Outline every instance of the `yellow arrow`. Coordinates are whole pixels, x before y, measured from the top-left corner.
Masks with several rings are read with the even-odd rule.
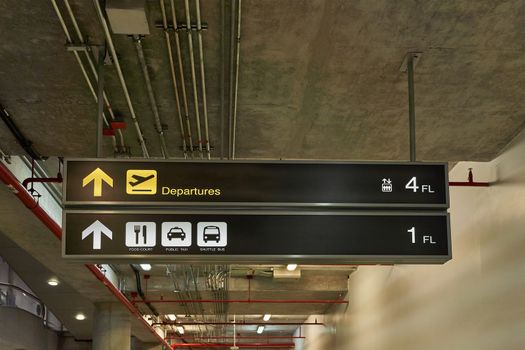
[[[100,168],[96,168],[95,170],[85,177],[83,179],[83,188],[91,182],[95,183],[94,184],[94,197],[102,197],[102,183],[103,181],[111,187],[113,187],[113,179],[107,174],[102,170]]]

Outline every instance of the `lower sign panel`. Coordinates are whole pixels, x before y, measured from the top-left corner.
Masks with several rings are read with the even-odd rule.
[[[188,262],[283,263],[290,262],[303,263],[443,263],[451,259],[448,213],[427,213],[327,212],[278,213],[274,212],[246,212],[233,214],[226,212],[171,212],[143,213],[136,211],[66,211],[64,219],[63,257],[80,260],[102,262],[112,260],[156,260]]]

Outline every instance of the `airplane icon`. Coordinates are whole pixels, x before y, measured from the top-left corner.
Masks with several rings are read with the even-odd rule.
[[[128,170],[126,174],[126,193],[138,195],[143,194],[156,194],[157,190],[157,174],[156,170]]]
[[[129,182],[130,185],[134,187],[143,183],[146,181],[155,177],[155,174],[151,174],[151,175],[145,177],[137,175],[132,175],[132,178],[136,181],[132,182]],[[139,191],[149,191],[147,190],[136,190]]]

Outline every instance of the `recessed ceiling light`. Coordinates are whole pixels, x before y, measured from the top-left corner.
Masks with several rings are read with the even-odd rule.
[[[174,314],[167,314],[166,316],[169,320],[174,321],[176,320],[176,315]]]
[[[56,278],[52,278],[48,280],[47,283],[48,285],[53,286],[53,287],[58,285],[59,283],[59,282]]]
[[[75,319],[81,321],[86,319],[86,317],[83,313],[79,313],[75,315]]]
[[[265,321],[269,321],[272,315],[270,314],[266,314],[263,316],[263,320]]]
[[[287,270],[290,271],[295,271],[298,265],[296,264],[288,264],[287,266]]]
[[[140,266],[142,269],[142,270],[146,271],[150,271],[152,267],[150,264],[140,264]]]
[[[261,325],[262,326],[258,326],[257,330],[257,334],[261,334],[265,331],[264,330],[265,327]]]
[[[176,328],[179,334],[183,335],[185,331],[185,330],[183,326],[177,326]]]

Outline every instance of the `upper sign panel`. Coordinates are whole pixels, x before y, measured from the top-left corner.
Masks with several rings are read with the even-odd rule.
[[[214,162],[119,160],[97,160],[66,160],[66,172],[64,202],[65,206],[78,205],[182,205],[241,206],[349,207],[386,208],[392,207],[415,208],[448,208],[447,164],[366,162],[360,163],[310,162]]]

